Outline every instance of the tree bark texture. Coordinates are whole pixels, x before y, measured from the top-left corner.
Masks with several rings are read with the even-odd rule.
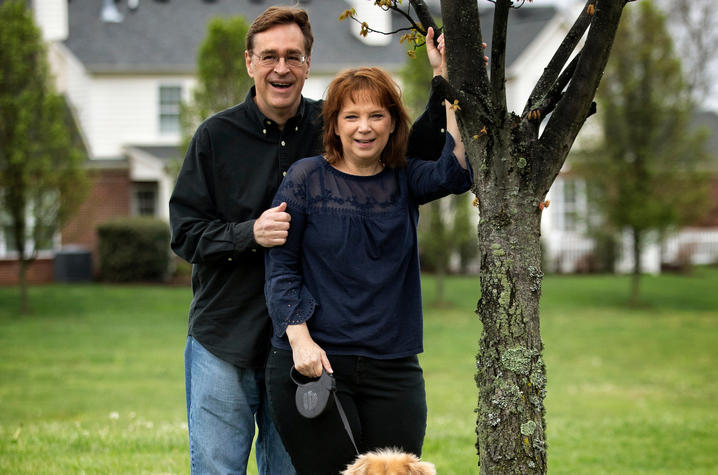
[[[524,152],[526,138],[514,137],[510,125],[488,135],[482,154],[471,153],[473,167],[476,172],[475,192],[479,198],[479,244],[481,260],[481,297],[476,310],[484,326],[478,355],[476,380],[478,388],[477,446],[482,473],[546,473],[544,404],[546,379],[542,357],[542,344],[539,325],[539,302],[542,278],[540,240],[540,215],[539,200],[534,193],[525,191],[522,182],[526,179],[522,172],[529,164]],[[493,172],[481,163],[488,161],[501,161],[501,166],[492,167]]]
[[[640,281],[642,269],[642,257],[641,252],[643,245],[643,231],[633,226],[631,230],[631,239],[633,259],[633,268],[631,278],[631,292],[629,302],[632,305],[636,305],[639,303],[640,287]]]
[[[27,220],[26,215],[27,203],[25,197],[24,189],[11,188],[7,192],[6,202],[8,203],[8,210],[13,224],[12,229],[19,266],[18,282],[20,293],[20,307],[19,311],[22,316],[29,312],[27,274],[27,270],[31,259],[27,256],[26,249]],[[15,174],[16,183],[25,183],[19,170]],[[15,171],[17,167],[11,167],[11,171]]]

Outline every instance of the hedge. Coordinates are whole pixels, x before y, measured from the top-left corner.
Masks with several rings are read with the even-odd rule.
[[[170,262],[170,231],[167,223],[159,219],[146,217],[131,217],[114,219],[101,224],[97,227],[99,243],[100,276],[102,280],[117,282],[161,281],[167,278]]]

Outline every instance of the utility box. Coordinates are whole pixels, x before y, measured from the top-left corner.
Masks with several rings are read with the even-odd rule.
[[[87,282],[92,280],[92,259],[90,251],[78,246],[69,246],[63,248],[56,253],[54,262],[53,277],[55,282]]]

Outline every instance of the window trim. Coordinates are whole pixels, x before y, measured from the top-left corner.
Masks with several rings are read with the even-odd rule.
[[[181,85],[177,84],[160,84],[158,88],[158,99],[157,97],[158,110],[157,119],[158,123],[157,127],[160,134],[175,134],[181,132],[180,115],[183,89]],[[173,96],[176,94],[176,98],[172,97],[173,100],[176,99],[176,101],[168,102],[164,100],[166,97],[165,93],[169,93],[171,91]],[[167,121],[173,117],[172,128],[167,127]]]

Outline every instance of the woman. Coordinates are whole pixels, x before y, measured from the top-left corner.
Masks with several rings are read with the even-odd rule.
[[[337,474],[357,455],[332,401],[317,419],[304,419],[297,411],[294,400],[295,384],[290,377],[291,367],[307,378],[319,377],[324,369],[335,376],[337,393],[360,451],[393,446],[420,456],[426,424],[425,386],[417,356],[422,350],[422,316],[416,228],[419,205],[446,195],[468,191],[472,181],[453,110],[446,104],[447,124],[446,144],[438,162],[423,161],[405,157],[409,124],[397,84],[380,68],[358,68],[341,73],[330,84],[323,110],[325,154],[300,160],[289,169],[272,206],[285,202],[292,219],[286,245],[272,248],[267,252],[265,295],[275,331],[266,372],[270,408],[283,441],[299,474]],[[440,36],[439,49],[443,52],[443,40]]]

